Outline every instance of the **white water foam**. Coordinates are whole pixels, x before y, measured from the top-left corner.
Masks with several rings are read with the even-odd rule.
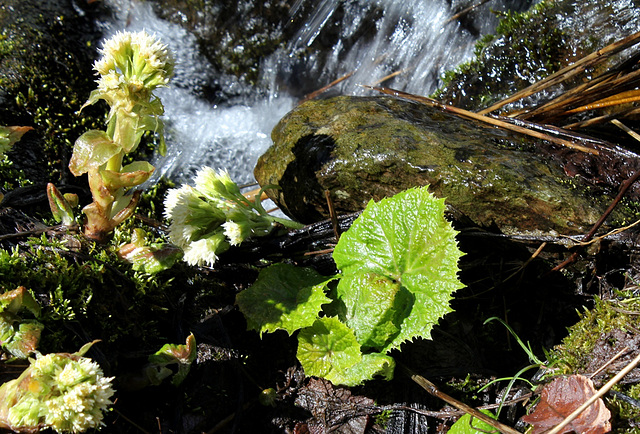
[[[322,0],[314,2],[312,15],[288,44],[262,63],[261,69],[268,96],[257,96],[260,92],[254,92],[252,100],[215,105],[197,98],[192,90],[204,82],[213,72],[206,59],[199,53],[195,37],[178,25],[160,19],[154,14],[151,3],[138,0],[107,0],[115,12],[113,19],[102,22],[105,38],[120,30],[138,31],[143,29],[157,36],[176,53],[176,75],[169,88],[158,91],[165,108],[168,155],[156,158],[151,162],[158,169],[151,183],[164,176],[179,182],[187,182],[202,165],[228,169],[234,180],[243,184],[253,180],[253,168],[258,158],[271,144],[270,133],[275,124],[295,105],[296,100],[281,87],[283,71],[291,71],[290,64],[296,60],[297,53],[312,45],[338,10],[341,15],[338,38],[322,62],[319,56],[305,57],[303,67],[315,79],[313,86],[317,89],[352,71],[354,75],[334,89],[343,94],[362,94],[367,91],[360,84],[373,84],[387,75],[400,71],[399,75],[385,85],[416,94],[427,95],[436,89],[440,75],[471,56],[476,37],[456,21],[446,23],[459,6],[460,0],[398,0],[358,1]],[[492,31],[498,20],[487,6],[474,22],[482,24],[476,31],[481,34]],[[295,14],[306,0],[299,0],[291,7],[291,14]],[[247,86],[230,77],[224,77],[230,86]],[[508,0],[494,0],[491,6],[500,10]],[[377,8],[377,18],[372,22],[367,22],[371,8]],[[373,26],[373,31],[362,35],[363,26]]]

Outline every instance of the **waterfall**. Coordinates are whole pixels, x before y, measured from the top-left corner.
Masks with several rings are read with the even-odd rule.
[[[195,37],[179,25],[170,23],[157,17],[150,2],[138,0],[105,0],[114,12],[113,17],[100,23],[106,38],[120,30],[138,31],[143,29],[158,36],[176,54],[176,75],[170,86],[157,92],[165,107],[165,118],[168,150],[167,155],[154,157],[152,163],[157,169],[150,183],[163,175],[178,182],[187,182],[202,165],[227,169],[236,182],[245,183],[253,181],[252,171],[257,159],[270,146],[270,130],[308,92],[319,89],[336,79],[350,74],[349,78],[330,90],[344,94],[364,94],[369,92],[360,85],[377,84],[381,79],[391,76],[383,85],[426,96],[436,89],[441,75],[472,56],[475,43],[479,37],[493,31],[499,19],[493,10],[504,11],[509,7],[519,9],[530,5],[531,0],[493,0],[473,10],[474,18],[465,24],[463,20],[448,21],[455,12],[464,8],[470,2],[459,0],[322,0],[312,3],[313,10],[293,38],[260,64],[262,87],[258,90],[246,89],[238,94],[251,95],[243,99],[213,104],[198,97],[193,90],[201,86],[214,71],[200,52]],[[230,88],[245,88],[249,86],[232,76],[217,77]],[[289,10],[292,19],[299,13],[310,0],[296,0]]]

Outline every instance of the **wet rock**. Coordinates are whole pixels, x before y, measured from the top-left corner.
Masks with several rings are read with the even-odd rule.
[[[594,51],[636,32],[640,26],[640,8],[638,3],[625,0],[588,0],[577,2],[572,0],[544,1],[540,2],[529,11],[521,14],[507,14],[496,30],[495,35],[486,35],[476,48],[476,58],[448,74],[445,85],[438,91],[438,99],[449,104],[470,110],[482,109],[526,87]],[[523,105],[530,106],[550,96],[546,93],[542,95],[536,94],[508,108],[517,109]],[[561,86],[553,91],[562,91]]]
[[[338,213],[362,210],[370,199],[377,200],[414,186],[429,185],[436,196],[445,198],[457,220],[488,228],[496,227],[507,233],[527,231],[556,231],[563,234],[585,233],[597,220],[611,201],[611,197],[600,189],[587,183],[580,177],[569,178],[560,162],[544,151],[542,143],[467,121],[416,102],[390,97],[343,97],[304,103],[285,116],[273,130],[272,137],[274,144],[259,160],[254,174],[261,186],[274,185],[280,188],[266,190],[270,197],[291,217],[303,222],[313,222],[329,216],[324,191],[329,191]],[[623,211],[617,211],[611,221],[624,221]]]

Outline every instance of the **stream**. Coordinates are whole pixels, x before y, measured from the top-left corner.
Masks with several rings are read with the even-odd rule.
[[[475,42],[483,35],[493,32],[498,22],[500,11],[525,9],[532,4],[530,0],[494,0],[484,4],[459,20],[449,21],[454,14],[465,9],[471,2],[455,0],[381,0],[377,1],[357,0],[352,1],[326,0],[319,1],[291,39],[260,62],[260,79],[257,86],[250,85],[235,77],[217,72],[199,51],[197,38],[182,27],[159,18],[154,12],[152,2],[135,0],[107,0],[107,4],[114,10],[113,16],[100,22],[105,38],[121,30],[139,31],[143,29],[155,34],[174,51],[176,58],[176,75],[169,87],[157,92],[165,107],[168,151],[166,156],[155,156],[152,163],[158,169],[149,183],[155,183],[162,175],[179,183],[189,181],[202,165],[226,168],[239,184],[253,182],[253,168],[258,158],[271,144],[270,135],[272,128],[304,95],[299,94],[302,88],[316,90],[347,74],[353,75],[330,90],[335,93],[358,95],[368,92],[362,84],[375,84],[385,77],[395,74],[385,85],[412,93],[427,95],[436,90],[441,75],[472,56]],[[197,95],[196,89],[213,76],[226,87],[243,97],[213,104]],[[297,0],[289,7],[291,20],[302,10],[306,0]],[[322,39],[323,52],[311,50]]]

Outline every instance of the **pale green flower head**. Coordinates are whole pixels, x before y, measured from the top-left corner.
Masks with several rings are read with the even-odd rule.
[[[105,377],[99,366],[90,359],[74,354],[51,354],[37,357],[18,379],[5,383],[2,387],[2,394],[11,404],[5,420],[6,425],[15,430],[22,430],[47,427],[59,432],[80,433],[103,426],[103,413],[112,402],[110,398],[115,394],[110,382],[114,379]]]
[[[210,167],[205,166],[197,172],[195,180],[195,189],[197,190],[209,199],[214,201],[223,199],[235,202],[246,202],[238,186],[230,177],[227,171],[222,169],[216,170]]]
[[[173,74],[175,62],[173,57],[166,45],[144,31],[134,33],[125,31],[118,32],[110,39],[106,41],[100,51],[103,57],[94,64],[94,68],[101,76],[98,82],[101,92],[121,92],[132,100],[139,100],[139,93],[144,98],[148,99],[149,94],[158,87],[166,86]]]
[[[166,195],[164,203],[165,209],[164,213],[166,218],[171,219],[170,232],[170,238],[173,243],[184,249],[190,243],[204,237],[208,236],[220,227],[225,220],[225,215],[223,210],[212,203],[202,198],[195,189],[187,185],[177,189],[170,189]]]

